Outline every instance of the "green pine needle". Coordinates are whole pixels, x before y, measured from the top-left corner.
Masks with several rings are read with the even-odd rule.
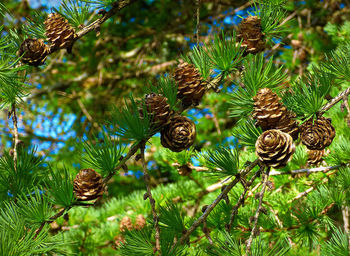
[[[125,245],[123,245],[120,251],[121,251],[121,255],[138,256],[153,256],[154,254],[154,248],[152,236],[152,230],[148,227],[147,227],[140,230],[134,230],[130,232],[127,232],[125,236]]]
[[[236,41],[236,33],[234,30],[231,36],[226,36],[223,31],[220,39],[219,35],[215,35],[213,43],[210,47],[206,47],[208,56],[211,62],[213,67],[221,72],[225,73],[229,73],[235,70],[240,63],[241,63],[242,59],[243,50],[241,48],[241,44]]]
[[[151,118],[148,114],[145,105],[143,101],[136,103],[131,94],[130,96],[130,103],[126,103],[126,107],[119,109],[115,108],[114,113],[112,119],[112,124],[116,129],[116,135],[121,138],[131,140],[135,140],[139,142],[148,139],[155,131],[151,127]]]
[[[77,29],[79,28],[87,22],[91,15],[91,6],[86,2],[88,1],[74,0],[63,0],[59,9],[54,9],[58,14],[59,12],[62,16],[66,17],[70,24]]]
[[[44,23],[46,16],[45,14],[38,11],[34,11],[34,13],[31,18],[29,18],[25,24],[23,26],[23,30],[25,34],[25,37],[32,38],[41,39],[39,38],[46,39],[45,31],[45,27]]]
[[[254,4],[255,10],[253,11],[253,15],[260,17],[261,21],[262,32],[264,33],[265,37],[269,40],[274,37],[274,38],[278,38],[282,37],[282,33],[286,32],[286,26],[281,24],[283,20],[284,20],[286,16],[286,12],[283,8],[285,0],[271,0],[267,1],[256,1]],[[257,2],[260,6],[258,8]]]
[[[113,172],[115,168],[118,164],[122,155],[125,150],[125,148],[118,139],[112,140],[107,134],[103,134],[103,142],[98,144],[98,137],[91,138],[88,140],[83,141],[83,145],[84,153],[83,161],[91,168],[100,170],[103,174],[107,175],[111,172]],[[93,143],[92,141],[96,141],[97,143]]]
[[[213,68],[213,64],[210,59],[208,54],[203,47],[204,46],[199,46],[197,45],[189,52],[187,56],[182,57],[186,62],[194,64],[199,71],[204,80],[208,80],[209,77],[211,73],[211,69]]]
[[[326,55],[326,60],[327,60],[324,64],[325,67],[337,77],[337,78],[342,79],[350,80],[350,43],[348,43],[344,45],[339,47],[339,48],[328,55]]]
[[[175,110],[176,105],[177,101],[177,85],[175,81],[175,80],[168,76],[161,76],[158,81],[157,85],[152,85],[154,84],[150,83],[150,88],[146,88],[146,93],[150,93],[152,92],[163,95],[163,96],[167,98],[167,102],[172,110]]]
[[[256,141],[261,134],[262,132],[261,128],[256,126],[255,125],[253,120],[248,120],[244,122],[240,122],[234,127],[233,132],[233,136],[235,136],[239,140],[241,144],[249,147],[250,148],[255,149],[255,145]]]
[[[68,207],[72,205],[74,203],[75,199],[73,191],[73,180],[68,169],[64,166],[63,165],[63,169],[59,169],[55,172],[50,167],[50,176],[47,176],[45,183],[47,188],[48,188],[48,193],[51,198],[52,203],[63,207]]]
[[[159,224],[162,229],[163,230],[167,230],[173,233],[174,236],[180,236],[182,233],[186,228],[184,222],[184,217],[179,206],[171,202],[167,202],[165,206],[159,206]]]
[[[28,223],[33,224],[39,225],[46,221],[50,218],[52,214],[52,210],[51,205],[48,198],[45,194],[41,194],[42,188],[38,188],[33,192],[27,191],[27,193],[20,196],[17,202],[20,212],[24,217]]]
[[[239,154],[237,148],[233,149],[223,147],[219,147],[214,150],[209,150],[201,154],[201,158],[204,158],[205,164],[211,169],[207,172],[215,176],[219,176],[223,177],[236,175],[239,171]]]
[[[253,110],[253,106],[254,102],[252,98],[255,96],[259,89],[264,88],[274,88],[282,84],[285,80],[287,76],[283,71],[284,66],[277,68],[273,65],[273,59],[271,58],[265,64],[265,59],[263,54],[256,55],[248,55],[243,63],[244,69],[242,77],[242,81],[244,85],[244,88],[237,86],[236,90],[231,94],[231,102],[230,100],[231,108],[231,116],[234,117],[243,119],[248,117]]]
[[[331,88],[334,76],[332,74],[328,73],[322,68],[317,68],[313,67],[313,72],[306,75],[306,77],[295,82],[290,91],[286,92],[283,96],[283,101],[287,108],[291,110],[296,113],[298,117],[307,119],[317,114],[326,102],[325,97],[329,92]]]
[[[349,243],[350,239],[350,234],[347,234],[343,232],[340,228],[336,228],[333,233],[331,239],[324,244],[321,248],[321,255],[324,256],[330,256],[328,255],[337,256],[346,256],[350,255],[350,247]]]
[[[107,8],[114,4],[117,1],[115,0],[82,0],[80,1],[85,2],[96,6],[97,9],[103,8]]]

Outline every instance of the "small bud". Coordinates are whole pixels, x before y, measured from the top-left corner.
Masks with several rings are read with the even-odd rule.
[[[260,210],[260,212],[266,215],[268,214],[266,213],[268,213],[266,208],[262,206],[259,210]]]
[[[202,210],[202,214],[203,213],[207,210],[208,206],[209,205],[204,205],[201,210]]]
[[[257,192],[255,195],[255,199],[259,199],[260,195],[260,192]]]
[[[135,157],[135,161],[137,161],[141,160],[141,154],[137,154]]]

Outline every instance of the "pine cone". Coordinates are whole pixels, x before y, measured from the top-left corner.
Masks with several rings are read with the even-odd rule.
[[[47,46],[42,39],[27,39],[23,41],[17,54],[22,57],[21,61],[26,64],[32,65],[33,66],[37,66],[42,65],[45,61],[48,55],[48,48]]]
[[[260,161],[267,166],[275,168],[280,168],[284,167],[291,158],[291,157],[295,151],[295,145],[293,144],[293,140],[290,135],[279,130],[272,129],[264,132],[260,135],[255,145],[256,149],[256,153]]]
[[[164,147],[169,149],[175,152],[179,152],[189,148],[193,144],[196,137],[196,127],[194,123],[188,118],[183,116],[175,116],[171,118],[170,123],[162,129],[161,134],[161,143]]]
[[[323,157],[325,153],[325,150],[308,150],[308,158],[307,163],[310,165],[316,165],[322,162],[323,161]]]
[[[83,169],[77,174],[75,179],[74,180],[74,190],[76,198],[80,201],[87,201],[95,199],[102,197],[104,190],[104,186],[101,175],[92,169]]]
[[[267,88],[263,88],[258,91],[257,95],[253,97],[254,103],[254,107],[253,118],[257,120],[256,124],[260,126],[264,131],[272,129],[277,129],[287,133],[292,136],[293,140],[298,138],[299,128],[297,122],[293,119],[295,118],[295,114],[287,110],[285,106],[281,103],[281,98],[276,95],[271,89]]]
[[[206,82],[202,78],[200,74],[194,65],[184,62],[179,64],[175,71],[174,78],[177,83],[178,87],[177,97],[182,100],[182,101],[185,106],[189,106],[193,104],[196,105],[199,103],[205,92]]]
[[[46,35],[49,42],[51,42],[51,46],[54,50],[66,48],[70,49],[72,46],[75,40],[76,35],[74,30],[73,28],[64,17],[57,13],[50,13],[44,23],[46,31],[45,35]]]
[[[146,220],[144,216],[141,214],[139,214],[136,218],[134,227],[135,229],[140,230],[144,228],[146,224]]]
[[[124,217],[123,217],[119,224],[119,228],[121,232],[125,232],[126,230],[130,230],[129,231],[133,229],[133,226],[131,218],[127,216],[126,216]]]
[[[321,150],[330,145],[335,137],[335,130],[331,123],[330,119],[328,119],[321,117],[316,120],[311,119],[304,123],[300,128],[301,132],[300,135],[302,142],[308,149],[315,150]]]
[[[172,113],[169,105],[167,102],[167,98],[159,94],[151,93],[152,94],[147,94],[145,97],[145,101],[146,109],[150,117],[151,121],[154,126],[160,127],[170,122],[170,116]],[[140,109],[140,113],[142,117],[143,114],[143,109]]]
[[[249,16],[241,21],[241,22],[238,29],[238,34],[237,36],[239,41],[243,40],[241,45],[242,47],[246,47],[245,52],[246,54],[253,53],[251,54],[256,54],[263,51],[265,48],[265,44],[264,35],[262,32],[261,24],[261,20],[259,17],[255,16]]]

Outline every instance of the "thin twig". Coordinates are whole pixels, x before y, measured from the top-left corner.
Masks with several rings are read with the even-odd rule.
[[[245,201],[245,197],[247,192],[254,181],[260,174],[263,171],[264,167],[261,167],[246,184],[244,190],[240,196],[237,203],[233,208],[231,214],[229,223],[227,226],[227,231],[230,232],[236,215],[237,215],[238,211],[239,208],[243,205]]]
[[[146,166],[145,157],[144,150],[145,152],[145,143],[141,141],[141,148],[140,146],[141,154],[141,158],[145,183],[147,192],[146,193],[145,199],[148,198],[150,202],[152,210],[153,220],[154,220],[155,234],[155,247],[154,252],[160,252],[160,235],[159,218],[157,214],[155,205],[155,201],[152,195],[150,183],[150,177]]]
[[[202,0],[197,0],[196,18],[197,19],[196,26],[196,35],[197,47],[199,46],[199,42],[200,42],[199,38],[200,24],[200,1]]]
[[[307,168],[295,170],[285,172],[281,171],[271,171],[270,176],[282,175],[299,174],[304,173],[309,174],[317,172],[327,172],[331,170],[337,169],[343,166],[344,165],[336,165],[334,166],[323,167],[311,168]]]
[[[207,217],[210,213],[218,204],[228,193],[236,184],[240,182],[241,178],[243,178],[257,165],[259,161],[255,160],[254,162],[250,164],[247,168],[240,172],[240,173],[231,183],[230,182],[215,200],[214,200],[212,204],[210,204],[201,216],[194,222],[190,228],[186,230],[182,236],[173,246],[173,248],[178,244],[182,244],[186,241],[187,241],[189,237],[196,229]]]
[[[270,171],[269,167],[266,172],[267,173],[263,175],[262,188],[259,195],[259,203],[256,211],[254,217],[254,225],[249,238],[246,243],[246,249],[248,255],[251,251],[251,247],[253,239],[256,235],[257,234],[258,222],[258,218],[259,218],[262,206],[263,199],[267,183],[269,175],[269,169]]]
[[[332,107],[340,101],[345,97],[349,95],[350,93],[350,87],[340,93],[335,97],[331,100],[324,106],[322,108],[318,113],[317,116],[321,116]]]
[[[127,160],[135,154],[140,147],[140,143],[137,143],[137,142],[133,144],[130,149],[126,156],[122,159],[116,167],[115,167],[113,172],[109,173],[109,175],[105,177],[103,181],[105,184],[115,175],[116,171],[120,169],[124,165]]]
[[[14,169],[17,170],[17,156],[18,156],[17,152],[17,148],[19,140],[18,129],[18,122],[16,110],[16,106],[13,102],[11,111],[13,123],[14,129],[14,140],[13,153]]]
[[[45,224],[51,223],[64,214],[64,212],[69,211],[72,207],[73,206],[69,206],[64,208],[55,215],[51,217],[48,221],[44,221],[36,231],[35,235],[33,239],[37,239],[36,238],[42,230],[44,228]]]
[[[310,188],[300,193],[292,199],[288,201],[288,205],[289,204],[297,200],[306,196],[315,189],[317,185],[326,183],[328,181],[328,177],[336,173],[336,171],[332,171],[334,172],[327,173],[325,178],[319,181],[319,180],[313,183],[312,183]]]

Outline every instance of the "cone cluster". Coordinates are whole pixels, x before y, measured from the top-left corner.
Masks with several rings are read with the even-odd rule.
[[[103,196],[104,188],[104,186],[101,175],[92,169],[82,169],[76,176],[74,180],[74,189],[75,197],[80,201],[87,201],[97,199]]]
[[[300,137],[302,142],[308,149],[313,150],[322,150],[331,144],[335,136],[335,130],[331,123],[330,119],[325,118],[321,117],[315,120],[311,119],[302,124],[301,128]]]
[[[33,66],[37,66],[42,65],[45,61],[48,55],[49,50],[47,46],[42,39],[27,39],[23,41],[17,54],[22,57],[21,61],[26,64],[32,65]]]
[[[237,36],[239,41],[243,40],[242,41],[241,47],[246,47],[245,52],[246,54],[253,53],[251,54],[256,54],[263,51],[265,49],[265,45],[264,34],[262,33],[261,20],[259,17],[255,16],[249,16],[241,21],[241,22],[238,29],[238,34]]]
[[[281,98],[276,95],[271,89],[267,88],[263,88],[258,91],[257,95],[253,97],[254,103],[254,107],[253,118],[256,119],[256,124],[260,126],[264,131],[272,129],[277,129],[282,131],[291,135],[293,139],[297,139],[298,137],[299,128],[297,122],[293,119],[295,118],[295,114],[287,110],[281,101]]]
[[[256,154],[261,162],[265,165],[271,167],[276,168],[281,168],[285,166],[292,156],[295,151],[295,146],[292,137],[288,134],[279,130],[273,129],[272,130],[268,130],[262,133],[257,140],[255,145],[256,149]]]
[[[182,100],[183,105],[188,106],[192,105],[196,105],[199,103],[205,92],[206,82],[202,78],[199,72],[196,67],[192,64],[184,62],[179,64],[175,71],[174,77],[176,82],[178,86],[178,90],[177,95],[178,99]]]
[[[147,94],[145,97],[145,104],[147,112],[150,117],[151,121],[154,126],[160,127],[168,123],[170,118],[171,112],[169,104],[167,102],[167,98],[159,94],[151,93],[152,94]],[[143,108],[139,111],[141,112],[141,117],[143,114]]]
[[[325,150],[308,150],[308,158],[307,163],[310,165],[316,165],[322,162],[323,161],[323,157],[325,153]]]
[[[64,17],[57,13],[50,13],[44,23],[45,25],[46,32],[45,34],[53,49],[59,49],[68,48],[72,46],[74,42],[75,38],[75,33],[74,29],[68,22]]]
[[[169,149],[175,152],[179,152],[189,148],[193,144],[196,137],[196,127],[194,123],[189,118],[182,116],[173,116],[171,119],[169,124],[162,129],[161,134],[161,143],[164,147]]]

